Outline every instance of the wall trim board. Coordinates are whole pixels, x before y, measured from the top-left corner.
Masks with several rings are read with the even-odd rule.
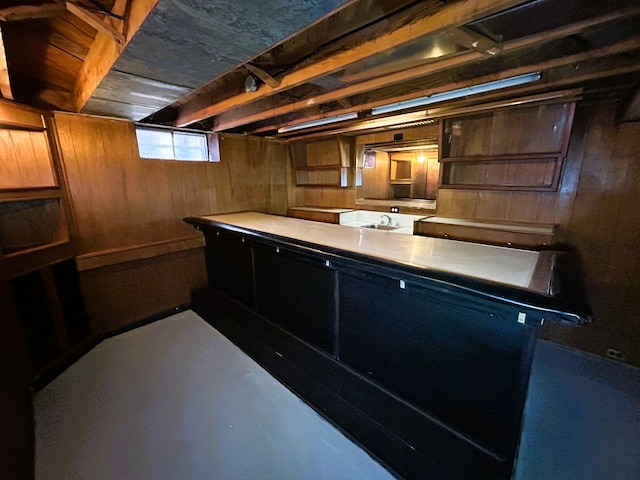
[[[35,394],[44,388],[91,350],[103,341],[103,337],[98,334],[93,334],[84,339],[74,347],[69,354],[57,360],[50,364],[34,379],[32,388]]]
[[[189,303],[176,306],[146,317],[123,326],[113,329],[102,334],[102,338],[105,340],[128,332],[155,322],[162,320],[171,316],[188,310],[193,306]]]
[[[204,247],[204,238],[200,235],[196,237],[191,236],[168,240],[124,247],[104,250],[81,255],[76,258],[78,270],[83,271],[95,269],[113,265],[175,253]]]

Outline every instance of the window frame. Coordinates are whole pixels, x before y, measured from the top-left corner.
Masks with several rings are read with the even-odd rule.
[[[166,127],[155,125],[143,124],[135,123],[136,143],[140,160],[174,161],[183,162],[216,162],[215,158],[211,154],[210,137],[210,133],[196,130],[178,128]],[[171,157],[156,155],[147,155],[140,141],[139,131],[158,132],[167,132],[170,136],[172,153]],[[200,153],[206,152],[206,158],[179,158],[185,156],[177,154],[175,134],[196,136],[204,139],[204,145]]]

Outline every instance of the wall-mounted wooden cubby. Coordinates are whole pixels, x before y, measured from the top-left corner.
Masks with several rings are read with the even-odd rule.
[[[291,146],[297,186],[316,187],[347,187],[352,183],[349,171],[352,164],[351,158],[353,150],[350,140],[336,136],[331,138],[312,142],[294,142]]]
[[[0,274],[3,284],[8,285],[10,296],[19,320],[29,354],[39,376],[53,364],[67,357],[89,334],[88,318],[84,308],[75,261],[75,250],[71,240],[71,218],[68,199],[59,155],[54,121],[51,113],[6,101],[0,101],[0,149],[2,156],[0,163]]]
[[[443,121],[442,143],[440,151],[441,171],[440,188],[545,191],[553,191],[557,189],[567,149],[575,106],[575,102],[563,102],[537,105],[487,112],[481,114],[448,118]]]

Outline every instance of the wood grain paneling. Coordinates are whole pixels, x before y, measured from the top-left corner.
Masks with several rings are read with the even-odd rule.
[[[188,302],[190,290],[204,285],[204,265],[199,248],[171,252],[164,248],[153,248],[151,257],[149,246],[181,244],[199,238],[199,234],[181,221],[185,216],[252,210],[286,215],[289,196],[295,196],[290,187],[291,170],[289,148],[285,142],[224,133],[219,136],[220,162],[198,162],[141,160],[138,155],[134,123],[123,121],[56,112],[55,117],[65,173],[77,226],[76,242],[82,259],[109,258],[108,262],[81,274],[87,308],[92,318],[93,332],[104,332],[125,324]],[[185,265],[177,265],[182,257]]]
[[[222,159],[220,163],[141,160],[138,154],[134,126],[131,122],[59,113],[56,117],[64,166],[78,227],[80,253],[85,254],[109,249],[174,239],[197,234],[180,220],[187,215],[253,210],[286,214],[288,189],[287,181],[289,156],[287,143],[243,136],[225,134],[220,136],[220,154]]]
[[[83,294],[91,322],[91,331],[101,333],[110,332],[134,322],[171,309],[190,303],[190,292],[207,284],[203,249],[197,249],[80,272],[80,276]]]
[[[0,163],[0,188],[32,188],[56,186],[46,132],[42,131],[31,131],[0,128],[0,149],[2,156]]]
[[[565,173],[566,190],[575,185],[575,197],[571,210],[565,205],[566,201],[563,197],[567,192],[561,190],[557,200],[568,243],[580,252],[585,273],[586,287],[596,320],[590,327],[566,330],[549,325],[545,336],[604,356],[609,348],[620,351],[631,364],[640,365],[640,352],[637,347],[640,336],[640,245],[640,227],[636,217],[640,207],[640,122],[615,125],[615,113],[618,109],[614,103],[578,108],[572,143]]]
[[[304,205],[311,206],[341,207],[344,208],[356,208],[355,201],[355,188],[304,188]]]

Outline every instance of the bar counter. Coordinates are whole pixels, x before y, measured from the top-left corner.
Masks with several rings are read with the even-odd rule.
[[[540,325],[545,321],[556,321],[570,328],[590,320],[588,305],[575,289],[575,277],[567,274],[565,255],[559,252],[536,252],[336,225],[251,212],[197,217],[184,219],[204,233],[208,286],[193,293],[194,310],[334,424],[360,444],[402,479],[509,480],[518,445],[532,358]]]

